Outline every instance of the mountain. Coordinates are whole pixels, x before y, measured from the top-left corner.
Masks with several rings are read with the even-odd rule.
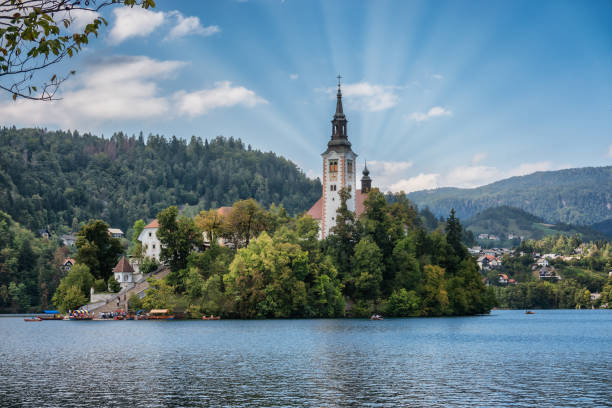
[[[552,224],[561,222],[569,224],[588,225],[612,218],[612,166],[578,168],[555,171],[539,172],[524,176],[514,177],[473,189],[443,188],[415,192],[408,194],[408,198],[421,207],[427,206],[437,216],[447,216],[451,208],[455,208],[458,218],[467,219],[490,207],[507,206],[519,208],[537,216]]]
[[[121,132],[107,138],[67,131],[48,131],[41,129],[0,128],[0,208],[22,225],[32,230],[48,227],[57,232],[75,230],[79,224],[91,218],[99,218],[125,231],[138,219],[151,219],[161,210],[171,205],[187,205],[205,209],[232,204],[238,200],[252,197],[266,207],[273,203],[284,206],[291,215],[306,210],[321,196],[320,180],[311,180],[292,162],[271,152],[262,152],[248,147],[239,139],[219,137],[209,140],[193,137],[189,141],[150,134],[146,140],[143,135],[129,137]]]
[[[570,235],[581,234],[583,241],[588,241],[606,239],[604,234],[589,227],[564,224],[563,223],[553,224],[548,223],[543,219],[528,213],[520,209],[505,206],[491,207],[477,214],[473,217],[463,222],[465,228],[473,232],[476,238],[481,234],[495,235],[500,241],[490,243],[501,246],[511,246],[519,243],[519,238],[539,240],[546,236],[559,234],[566,235]],[[516,238],[508,238],[511,233]],[[485,239],[484,243],[491,240]]]
[[[612,239],[612,219],[610,219],[591,225],[591,228],[604,234]]]

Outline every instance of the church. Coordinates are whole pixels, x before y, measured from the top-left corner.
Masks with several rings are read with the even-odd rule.
[[[350,194],[350,198],[347,202],[348,209],[355,212],[358,218],[364,210],[364,202],[371,188],[371,180],[366,164],[363,171],[361,181],[361,188],[357,190],[356,169],[356,160],[358,155],[352,151],[351,145],[347,133],[347,120],[343,111],[340,78],[338,75],[338,85],[336,111],[332,120],[332,130],[331,139],[327,145],[327,149],[322,154],[323,169],[322,178],[322,196],[312,207],[307,214],[319,222],[320,232],[320,238],[322,239],[329,235],[331,229],[335,224],[336,213],[340,205],[339,193],[342,188],[346,188]]]

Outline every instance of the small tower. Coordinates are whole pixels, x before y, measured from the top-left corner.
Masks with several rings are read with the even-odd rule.
[[[323,162],[323,205],[321,221],[321,238],[325,238],[336,222],[336,214],[340,204],[339,190],[346,188],[351,196],[346,205],[350,211],[355,211],[356,181],[356,172],[355,163],[357,156],[352,150],[347,134],[347,120],[343,111],[340,74],[338,80],[337,100],[336,111],[331,122],[332,126],[331,140],[329,141],[327,150],[322,154]]]
[[[371,184],[372,180],[369,176],[369,171],[367,167],[367,163],[365,163],[364,168],[362,174],[363,175],[361,181],[361,193],[363,194],[367,194],[370,192],[371,188]]]

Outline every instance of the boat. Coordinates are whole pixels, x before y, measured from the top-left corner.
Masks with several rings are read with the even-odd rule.
[[[220,320],[221,318],[220,316],[216,316],[212,315],[208,316],[204,315],[203,317],[202,315],[202,320]]]
[[[524,314],[535,314],[535,312],[528,310],[524,312],[526,313]]]
[[[175,315],[171,315],[169,309],[152,309],[149,313],[149,315],[145,318],[148,320],[173,320]]]
[[[377,315],[372,315],[370,318],[370,320],[383,320],[383,317],[381,315],[375,314]]]
[[[34,317],[32,318],[24,318],[24,321],[27,322],[39,322],[43,320],[39,317]]]

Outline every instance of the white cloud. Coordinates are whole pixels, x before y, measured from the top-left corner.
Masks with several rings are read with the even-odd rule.
[[[213,109],[220,107],[229,107],[237,105],[243,105],[249,107],[253,107],[259,104],[268,104],[266,100],[256,95],[254,91],[248,89],[240,86],[232,87],[229,81],[215,83],[215,88],[209,89],[205,89],[193,92],[178,91],[173,97],[179,113],[191,116],[195,116],[204,114]]]
[[[132,37],[142,37],[147,36],[164,23],[165,15],[163,12],[156,12],[138,7],[118,7],[113,10],[115,17],[115,23],[110,32],[109,37],[109,41],[113,44],[118,44]]]
[[[472,164],[477,164],[481,162],[488,156],[487,153],[481,152],[479,153],[475,153],[472,157]]]
[[[413,166],[412,162],[368,161],[374,185],[385,191],[397,192],[402,191],[407,192],[444,187],[473,188],[511,177],[529,174],[539,171],[557,170],[563,168],[548,161],[528,163],[523,163],[507,170],[501,170],[496,167],[474,163],[474,157],[473,164],[457,166],[442,173],[420,173],[416,176],[410,171]],[[481,154],[477,154],[475,158],[477,162],[485,157]]]
[[[419,112],[414,112],[408,116],[409,119],[418,122],[423,122],[433,118],[445,116],[453,116],[451,111],[439,106],[435,106],[431,108],[425,113]]]
[[[391,108],[397,105],[399,98],[394,91],[403,87],[377,85],[366,82],[360,82],[352,84],[342,84],[342,93],[345,98],[343,102],[352,109],[374,112]],[[331,88],[317,89],[316,90],[328,93],[331,97],[335,97],[338,88],[332,87]]]
[[[241,104],[249,107],[265,102],[252,91],[240,86],[231,86],[229,82],[221,82],[216,88],[188,93],[184,91],[177,92],[173,95],[163,95],[158,85],[160,81],[173,77],[186,63],[179,61],[160,61],[142,56],[136,57],[112,57],[92,64],[77,76],[66,82],[59,100],[43,103],[21,99],[0,103],[0,116],[4,121],[29,126],[47,126],[52,124],[65,128],[81,128],[91,129],[92,125],[111,120],[137,120],[167,118],[173,115],[184,115],[193,116],[206,113],[211,109],[217,107],[227,107]],[[177,111],[175,104],[180,105]]]
[[[361,82],[359,83],[342,85],[342,89],[343,95],[347,97],[347,102],[349,106],[353,106],[358,109],[373,112],[388,109],[398,104],[399,98],[394,92],[394,87],[383,86],[379,85],[374,85],[367,82]]]
[[[612,158],[612,145],[610,145],[608,151],[608,157]]]
[[[290,74],[289,77],[291,80],[297,80],[299,77],[300,76],[296,73],[292,74]]]
[[[389,189],[394,192],[398,192],[403,191],[407,193],[421,190],[437,188],[438,186],[438,182],[439,174],[431,173],[421,173],[416,176],[406,179],[400,179],[395,183],[391,185]]]
[[[171,30],[166,39],[175,39],[189,35],[196,35],[209,36],[220,32],[221,31],[219,27],[215,25],[204,27],[202,25],[199,18],[195,16],[185,17],[179,11],[174,11],[169,14],[176,17],[176,25]]]
[[[81,9],[74,9],[69,11],[65,11],[54,16],[54,20],[58,23],[60,27],[64,27],[63,22],[64,18],[70,20],[70,24],[68,30],[72,32],[83,32],[86,26],[91,23],[100,16],[99,12]]]
[[[431,77],[434,79],[440,80],[444,79],[444,76],[440,74],[433,74]]]

